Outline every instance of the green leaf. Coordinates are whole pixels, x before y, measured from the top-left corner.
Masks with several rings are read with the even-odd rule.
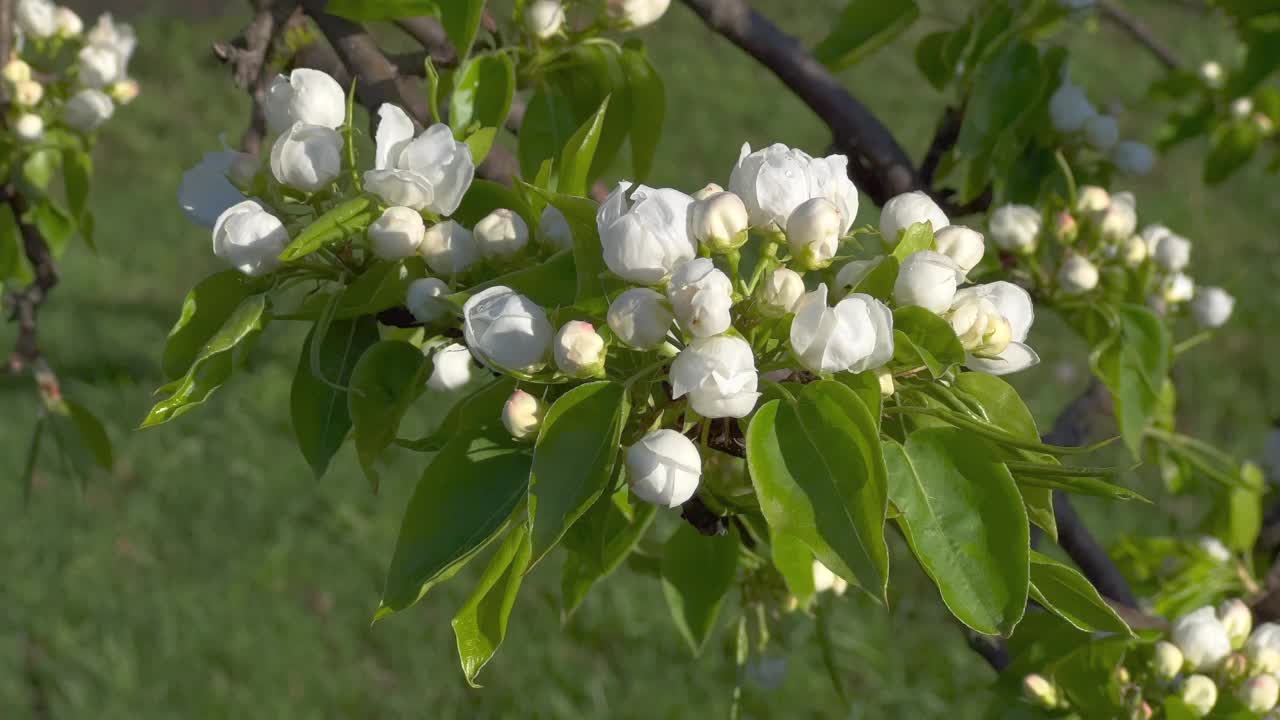
[[[88,201],[93,171],[92,158],[90,154],[78,149],[68,149],[63,152],[63,181],[69,212],[81,227],[81,233],[92,247],[92,239],[83,227],[88,207]]]
[[[739,541],[734,529],[723,535],[704,536],[689,524],[682,523],[664,545],[661,566],[662,588],[677,626],[695,655],[700,653],[713,629],[723,602],[736,577]]]
[[[577,386],[555,401],[543,419],[535,448],[530,485],[529,517],[533,564],[539,562],[555,545],[569,528],[600,496],[606,487],[617,459],[621,431],[630,414],[627,389],[618,383],[600,381]]]
[[[378,486],[378,476],[374,466],[379,455],[395,440],[400,423],[405,413],[421,394],[431,370],[431,363],[416,346],[402,341],[381,341],[367,348],[351,372],[348,408],[358,460],[376,493]]]
[[[1036,110],[1026,100],[1040,95],[1048,79],[1041,64],[1038,49],[1023,40],[1011,44],[989,61],[977,66],[973,88],[965,108],[964,118],[956,147],[957,154],[975,158],[992,151],[1000,139],[1017,129],[1022,120]]]
[[[264,295],[252,295],[241,302],[216,331],[203,345],[183,377],[165,386],[162,390],[170,393],[169,397],[156,403],[142,423],[142,427],[149,427],[167,422],[204,402],[233,372],[234,350],[248,343],[260,333],[268,321],[267,300]]]
[[[527,447],[516,445],[500,424],[496,413],[489,418],[489,425],[456,436],[432,459],[411,497],[403,519],[389,569],[377,618],[410,606],[437,583],[447,579],[506,527],[527,494],[532,457]]]
[[[458,653],[467,683],[473,687],[480,687],[475,681],[479,672],[498,650],[504,640],[509,618],[522,582],[523,576],[530,563],[530,545],[527,531],[523,525],[517,524],[498,548],[469,598],[451,621],[456,639]]]
[[[467,136],[464,141],[472,155],[473,161],[478,165],[487,157],[497,136],[497,127],[482,127]]]
[[[796,599],[799,607],[806,607],[815,594],[814,569],[814,556],[803,541],[787,533],[775,531],[770,534],[771,556],[772,562],[782,576],[788,590]]]
[[[892,300],[892,295],[900,267],[899,259],[889,254],[850,291],[868,294],[887,303]]]
[[[1100,595],[1094,586],[1078,571],[1036,551],[1032,551],[1030,557],[1030,595],[1038,603],[1084,632],[1111,632],[1126,635],[1133,635],[1128,625]]]
[[[894,247],[891,256],[901,262],[914,253],[925,250],[931,250],[934,246],[935,236],[930,221],[914,223],[900,233],[900,239]],[[893,242],[893,239],[885,239],[889,242]]]
[[[324,475],[332,458],[344,442],[351,425],[346,388],[359,358],[367,348],[378,341],[377,322],[371,317],[333,321],[326,329],[317,323],[304,342],[291,388],[290,403],[293,429],[300,449],[318,479]],[[319,339],[318,368],[312,363],[316,331],[324,333]]]
[[[961,622],[980,633],[1009,635],[1022,617],[1028,593],[1029,573],[1029,526],[1022,500],[1009,472],[984,442],[956,428],[928,428],[911,433],[904,448],[891,440],[884,443],[891,500],[902,512],[899,522],[914,554],[938,587],[945,604]]]
[[[560,156],[560,167],[557,184],[557,191],[561,194],[575,196],[586,195],[593,160],[610,102],[610,97],[606,96],[594,115],[578,128],[567,142]]]
[[[1262,496],[1264,485],[1259,484],[1251,487],[1239,486],[1232,486],[1216,493],[1215,506],[1206,521],[1207,530],[1213,535],[1222,539],[1229,548],[1239,552],[1246,553],[1252,550],[1261,529],[1263,517]],[[1246,471],[1261,479],[1262,475],[1260,468],[1252,463],[1245,463]]]
[[[567,531],[562,542],[568,551],[562,573],[562,614],[566,617],[575,610],[595,583],[611,574],[631,552],[647,530],[656,514],[656,505],[641,503],[633,510],[628,504],[629,489],[625,488],[608,496],[603,495]]]
[[[443,0],[438,4],[442,24],[456,51],[457,56],[460,60],[468,57],[480,26],[486,0]]]
[[[597,203],[589,199],[548,192],[530,185],[524,185],[530,192],[536,194],[561,211],[569,225],[574,244],[573,257],[576,280],[576,287],[573,302],[579,308],[602,315],[607,310],[608,298],[616,295],[624,285],[619,279],[607,272],[596,220]]]
[[[947,31],[937,31],[925,35],[916,46],[915,55],[916,64],[921,73],[934,88],[940,91],[944,89],[955,76],[955,65],[947,62],[946,47],[953,33]]]
[[[937,315],[921,307],[911,306],[894,310],[895,341],[905,337],[906,342],[895,342],[895,360],[912,367],[924,364],[934,378],[939,378],[951,368],[965,363],[965,352],[950,324]]]
[[[0,204],[0,283],[9,278],[16,278],[23,267],[23,259],[22,239],[18,224],[10,207],[6,204]]]
[[[854,391],[872,416],[878,427],[881,421],[883,398],[881,391],[879,379],[874,371],[866,371],[858,374],[842,373],[835,376],[836,380],[842,383]]]
[[[35,224],[56,258],[61,255],[71,237],[75,233],[76,222],[67,212],[49,198],[45,198],[34,207],[32,213]]]
[[[574,254],[562,250],[543,262],[505,274],[466,289],[467,294],[472,295],[483,289],[499,285],[508,287],[526,296],[543,307],[551,308],[573,304],[575,292],[574,284],[570,281],[574,274]]]
[[[627,43],[619,59],[626,78],[626,86],[632,113],[629,137],[632,157],[633,176],[636,183],[643,183],[649,176],[664,125],[666,110],[665,88],[661,77],[649,60],[642,47]]]
[[[830,34],[814,48],[814,55],[821,62],[834,70],[839,70],[855,64],[895,38],[910,27],[919,16],[919,9],[914,0],[897,0],[891,3],[880,0],[849,0]]]
[[[511,106],[516,87],[515,69],[510,58],[506,53],[486,53],[472,57],[455,72],[453,90],[450,100],[449,122],[455,133],[455,137],[464,138],[472,129],[503,127]]]
[[[579,124],[574,118],[573,111],[565,94],[555,87],[544,83],[539,86],[530,100],[518,139],[517,152],[522,175],[528,178],[535,177],[542,163],[546,160],[555,157],[567,144]],[[553,170],[552,184],[554,185],[557,168]]]
[[[184,374],[209,340],[223,325],[244,299],[265,289],[261,281],[244,275],[237,270],[229,269],[208,276],[189,291],[184,300],[180,316],[169,333],[162,356],[162,369],[168,378],[178,378]]]
[[[61,165],[61,155],[56,149],[47,147],[33,151],[22,163],[22,178],[30,186],[36,190],[36,195],[45,195],[52,180]]]
[[[1111,392],[1115,406],[1114,412],[1124,441],[1136,457],[1139,453],[1143,434],[1152,415],[1158,407],[1159,393],[1168,373],[1170,358],[1170,337],[1164,323],[1147,308],[1139,305],[1121,305],[1116,308],[1119,319],[1118,333],[1094,353],[1094,370]]]
[[[549,81],[563,92],[572,111],[574,128],[586,123],[597,111],[606,98],[610,98],[611,111],[605,117],[588,175],[588,182],[604,174],[610,167],[633,127],[635,108],[631,106],[631,96],[628,90],[628,79],[621,62],[621,50],[614,44],[592,43],[576,45],[559,57],[556,70],[549,74]]]
[[[877,425],[857,395],[845,385],[831,381],[820,381],[804,386],[796,402],[772,400],[760,408],[752,419],[747,432],[747,461],[762,511],[771,528],[802,540],[822,563],[846,580],[857,583],[873,597],[884,599],[887,588],[888,556],[884,533],[887,496],[884,460],[879,445]]]
[[[103,469],[110,470],[113,465],[113,452],[111,442],[100,420],[91,412],[83,406],[68,399],[64,399],[62,403],[76,430],[81,443],[89,452],[96,464]]]
[[[1262,141],[1262,135],[1253,121],[1227,123],[1213,133],[1210,142],[1210,149],[1206,158],[1203,176],[1204,182],[1209,185],[1221,183],[1252,158]]]
[[[280,259],[287,262],[298,259],[310,254],[327,245],[363,232],[379,215],[377,207],[369,196],[359,196],[343,203],[326,212],[301,231],[298,235],[280,254]]]
[[[1191,707],[1177,695],[1171,695],[1164,698],[1163,709],[1163,717],[1167,720],[1199,720],[1201,716],[1198,712]]]
[[[438,14],[439,10],[437,0],[329,0],[324,7],[324,12],[357,21],[385,21],[417,16]]]

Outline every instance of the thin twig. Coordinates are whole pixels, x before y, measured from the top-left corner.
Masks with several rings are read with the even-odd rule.
[[[44,396],[50,400],[57,400],[61,394],[57,378],[41,353],[38,340],[38,310],[59,279],[55,261],[51,250],[37,227],[23,218],[29,209],[29,204],[24,195],[11,185],[6,185],[3,190],[3,201],[8,204],[17,222],[22,239],[23,250],[33,272],[33,281],[26,288],[8,291],[3,298],[10,311],[9,319],[17,324],[18,332],[15,347],[9,359],[9,366],[12,372],[31,371]]]
[[[1174,51],[1157,38],[1142,21],[1121,8],[1110,0],[1099,0],[1097,6],[1102,16],[1122,30],[1134,40],[1144,47],[1163,65],[1168,69],[1175,70],[1182,67],[1182,63]]]

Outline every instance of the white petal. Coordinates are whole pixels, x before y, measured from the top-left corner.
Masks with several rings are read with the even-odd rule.
[[[375,136],[376,140],[375,169],[386,169],[395,167],[403,150],[413,139],[414,127],[413,122],[404,110],[392,103],[385,103],[378,109],[379,123]]]

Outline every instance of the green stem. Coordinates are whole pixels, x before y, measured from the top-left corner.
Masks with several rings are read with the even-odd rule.
[[[1180,355],[1193,348],[1211,339],[1213,334],[1208,331],[1204,331],[1190,337],[1178,343],[1173,346],[1173,352],[1175,356]]]

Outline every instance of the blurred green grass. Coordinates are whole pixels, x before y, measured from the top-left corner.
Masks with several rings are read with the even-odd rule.
[[[433,592],[419,607],[372,627],[369,623],[404,503],[420,469],[412,457],[397,458],[374,497],[346,451],[325,478],[315,482],[292,441],[286,399],[302,329],[275,325],[250,365],[204,407],[160,429],[134,431],[160,378],[158,353],[186,289],[215,268],[206,233],[187,224],[173,200],[181,173],[224,135],[235,142],[248,105],[205,51],[212,40],[233,35],[244,20],[238,13],[214,21],[175,17],[158,8],[135,19],[142,42],[133,66],[145,92],[108,125],[99,147],[94,200],[100,255],[74,248],[42,320],[43,344],[72,395],[102,415],[118,448],[118,468],[79,487],[46,452],[28,504],[18,483],[37,403],[26,379],[0,378],[0,490],[0,535],[7,558],[0,596],[0,716],[35,717],[34,699],[48,703],[47,717],[587,717],[692,718],[725,716],[735,673],[724,631],[699,659],[691,659],[670,622],[657,584],[621,569],[563,627],[558,612],[558,566],[548,562],[524,587],[506,644],[481,677],[485,690],[466,689],[458,670],[448,621],[466,593],[466,578]],[[1196,240],[1196,276],[1229,287],[1241,299],[1232,325],[1184,361],[1180,378],[1186,428],[1243,455],[1255,454],[1280,400],[1279,261],[1274,233],[1280,214],[1274,179],[1251,168],[1220,188],[1206,189],[1198,180],[1203,147],[1189,147],[1162,161],[1152,177],[1134,185],[1144,220],[1161,219]],[[971,653],[915,563],[897,546],[889,612],[858,596],[836,604],[842,661],[854,706],[845,714],[831,689],[808,631],[781,632],[770,653],[789,658],[784,684],[774,692],[747,685],[746,717],[978,717],[991,672]],[[654,182],[694,190],[712,179],[724,184],[741,143],[783,142],[821,153],[830,140],[823,126],[773,78],[678,5],[644,37],[668,84],[669,113]],[[914,38],[959,10],[935,1],[913,32],[842,77],[893,129],[918,158],[945,99],[921,81],[911,61]],[[1085,22],[1068,33],[1078,52],[1072,72],[1101,101],[1120,109],[1126,131],[1141,136],[1154,130],[1142,90],[1158,71],[1153,61],[1112,31]],[[1044,423],[1086,380],[1081,348],[1052,318],[1042,318],[1033,339],[1046,362],[1016,379]],[[1153,0],[1129,3],[1188,59],[1231,58],[1235,51],[1219,24]],[[1159,530],[1196,516],[1198,509],[1183,500],[1145,508],[1083,502],[1107,537],[1136,528]],[[809,43],[820,38],[838,1],[766,0],[756,5]],[[877,210],[866,200],[858,223],[874,223]],[[0,327],[0,348],[12,345],[12,329]]]

